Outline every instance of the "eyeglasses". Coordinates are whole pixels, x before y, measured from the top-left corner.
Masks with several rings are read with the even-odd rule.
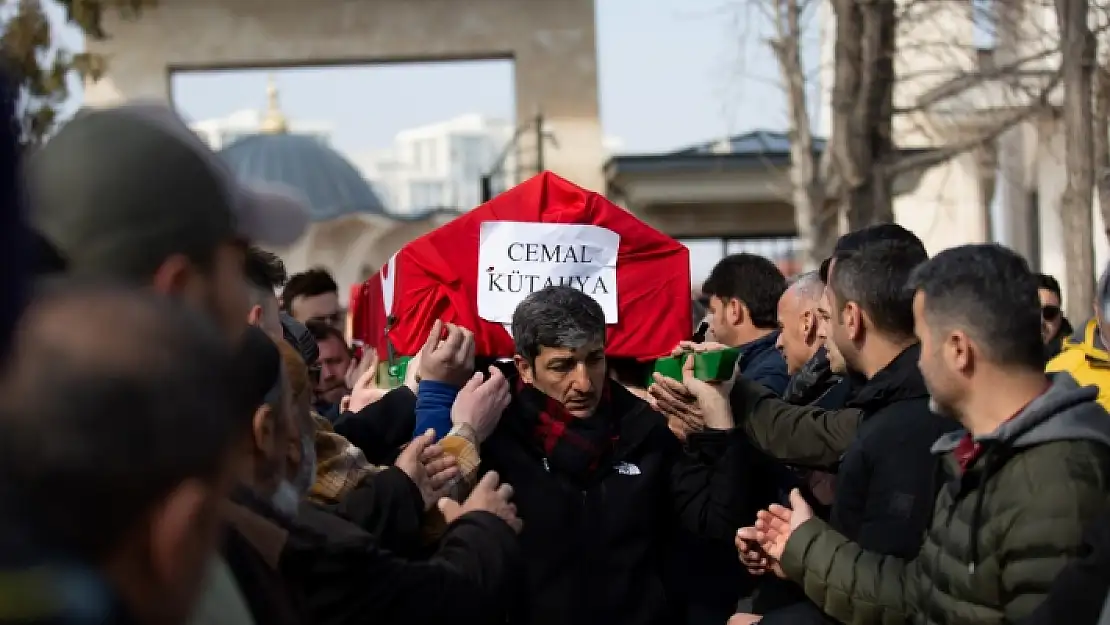
[[[1043,320],[1051,322],[1057,320],[1061,314],[1061,310],[1059,306],[1047,305],[1042,307],[1042,316]]]

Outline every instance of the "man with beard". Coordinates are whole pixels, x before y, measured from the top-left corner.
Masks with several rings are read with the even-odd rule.
[[[1019,622],[1041,605],[1055,576],[1080,553],[1082,530],[1110,506],[1110,418],[1095,401],[1097,390],[1079,387],[1068,374],[1045,375],[1040,309],[1034,275],[1020,255],[998,245],[969,245],[945,250],[916,270],[908,284],[914,295],[915,332],[921,341],[919,365],[935,409],[957,420],[965,429],[940,437],[931,450],[944,461],[946,483],[938,495],[921,553],[911,559],[877,554],[844,537],[813,515],[801,497],[791,496],[791,509],[779,506],[760,512],[755,530],[756,538],[777,572],[800,584],[812,600],[838,621],[862,625],[888,623],[992,625]]]
[[[1051,275],[1040,273],[1038,277],[1038,292],[1041,303],[1042,319],[1042,333],[1046,351],[1046,360],[1051,360],[1061,352],[1064,340],[1074,332],[1070,322],[1063,313],[1062,306],[1062,292],[1058,281]]]
[[[333,421],[338,416],[340,401],[350,393],[354,380],[351,379],[355,363],[352,353],[341,331],[330,325],[317,321],[310,320],[306,324],[316,341],[319,352],[319,372],[314,391],[315,397],[315,408],[320,414]]]
[[[198,315],[149,292],[63,281],[43,289],[25,314],[0,391],[0,490],[4,495],[4,510],[22,523],[6,529],[5,540],[15,540],[24,554],[31,544],[43,550],[33,559],[19,560],[19,552],[5,547],[0,592],[0,621],[7,623],[103,623],[172,625],[186,622],[220,533],[222,505],[232,485],[236,466],[235,449],[249,426],[249,413],[241,399],[231,351],[222,334]]]
[[[837,258],[825,296],[830,332],[830,362],[834,370],[854,369],[868,379],[848,404],[864,412],[856,440],[838,465],[837,491],[830,518],[830,526],[874,552],[906,558],[916,556],[930,515],[937,485],[937,464],[928,449],[941,434],[956,428],[956,424],[931,412],[928,392],[916,364],[921,352],[914,335],[912,301],[904,286],[915,267],[927,259],[916,248],[896,242],[883,242]],[[788,619],[772,611],[764,619],[765,623],[800,623],[808,605],[790,609]],[[740,544],[742,557],[749,556],[744,544]],[[754,537],[750,533],[741,537],[750,542]]]
[[[1071,336],[1063,340],[1061,352],[1047,364],[1046,371],[1050,373],[1057,372],[1067,372],[1080,384],[1086,386],[1096,386],[1099,390],[1099,403],[1110,411],[1110,352],[1107,347],[1106,333],[1110,328],[1110,322],[1106,319],[1100,302],[1096,301],[1093,306],[1094,315]],[[1104,272],[1098,282],[1099,293],[1110,280],[1110,274]]]
[[[847,406],[794,405],[786,402],[765,388],[741,377],[734,386],[731,399],[733,413],[746,415],[742,422],[745,430],[757,447],[780,461],[800,466],[823,467],[836,466],[844,454],[853,443],[864,412],[857,407]],[[834,255],[821,266],[820,274],[823,282],[828,283],[839,258],[881,242],[897,242],[913,249],[923,257],[927,256],[921,241],[906,229],[895,224],[878,224],[844,235],[838,239]],[[684,390],[678,384],[654,384],[652,391],[660,408],[671,418],[697,424],[702,418],[685,398]],[[828,356],[834,372],[853,376],[854,372],[845,370],[844,362],[835,345],[824,337]],[[827,305],[822,307],[828,313],[833,309]],[[818,327],[828,327],[826,314],[826,322]]]
[[[845,377],[831,370],[827,353],[827,324],[820,314],[820,303],[826,287],[817,271],[798,276],[780,300],[778,314],[781,331],[778,346],[786,361],[790,380],[783,395],[783,401],[797,405],[814,405],[829,409],[842,408],[850,393],[850,383],[845,383]]]
[[[427,561],[408,561],[382,550],[378,539],[334,514],[301,502],[296,483],[303,473],[300,464],[311,462],[311,454],[302,454],[296,467],[290,460],[290,448],[298,442],[297,411],[278,347],[258,328],[245,331],[240,367],[254,374],[246,387],[258,400],[250,441],[250,462],[244,467],[228,518],[231,526],[223,551],[248,601],[255,622],[279,625],[287,623],[344,624],[362,623],[371,612],[378,623],[432,622],[454,618],[469,623],[497,623],[509,601],[517,553],[515,533],[519,526],[508,485],[501,485],[495,473],[487,475],[453,517],[435,553]],[[419,467],[433,437],[426,435],[411,441],[397,463]],[[410,485],[414,501],[422,502],[426,475],[422,475]]]
[[[481,448],[481,469],[497,471],[516,486],[516,504],[526,522],[520,538],[528,585],[507,620],[511,625],[659,625],[677,622],[682,612],[670,591],[666,558],[676,525],[729,541],[744,503],[741,459],[726,396],[731,383],[711,384],[694,379],[692,358],[687,364],[684,377],[706,416],[706,431],[690,435],[688,455],[657,412],[607,376],[604,314],[596,300],[570,287],[547,287],[526,297],[514,311],[512,329],[516,350],[513,365],[504,368],[513,390],[512,402],[496,427],[474,434]],[[440,506],[449,521],[456,513],[454,503]],[[420,389],[422,410],[425,388]]]
[[[253,242],[281,247],[293,243],[307,227],[307,210],[285,191],[255,191],[238,185],[226,167],[169,107],[137,102],[115,108],[84,112],[65,126],[31,160],[27,174],[31,222],[57,260],[57,268],[75,276],[113,279],[146,286],[210,314],[230,339],[239,343],[247,327],[249,301],[243,267],[246,244]],[[292,552],[314,564],[298,569],[313,574],[302,587],[336,586],[327,581],[330,575],[348,576],[360,584],[355,597],[343,598],[352,611],[339,613],[346,619],[377,609],[387,621],[406,612],[445,619],[447,601],[480,622],[501,609],[499,593],[515,552],[512,527],[484,510],[494,510],[516,523],[506,500],[512,494],[488,483],[475,493],[454,537],[441,547],[441,559],[405,574],[397,560],[379,550],[371,537],[327,512],[318,512],[338,524],[339,544],[322,542],[318,533],[298,533]],[[286,468],[288,434],[276,436],[289,395],[279,373],[250,363],[250,346],[246,343],[238,369],[257,377],[244,381],[244,391],[254,390],[256,411],[250,444],[242,445],[250,459],[240,494],[258,491],[251,500],[258,509],[239,506],[237,520],[247,519],[247,527],[263,527],[263,536],[273,536],[271,517],[281,517],[270,501]],[[265,542],[251,545],[262,559],[282,553]],[[415,588],[441,587],[442,602],[430,601]],[[296,614],[272,619],[254,614],[256,624],[289,622]],[[246,332],[268,344],[281,371],[276,349],[263,331]],[[260,605],[259,597],[247,597],[252,606]],[[237,576],[260,567],[236,569]],[[284,441],[279,451],[273,448],[277,439]],[[327,594],[309,594],[314,601]]]
[[[820,303],[826,289],[817,271],[799,275],[780,299],[778,309],[780,332],[776,347],[782,352],[791,378],[783,397],[785,402],[801,405],[812,404],[824,406],[839,399],[837,389],[843,379],[829,367],[826,348],[828,326],[820,311]],[[826,516],[833,500],[834,474],[823,471],[801,469],[801,473],[806,485]],[[842,403],[832,407],[842,407]]]
[[[284,190],[247,188],[239,185],[215,154],[166,106],[150,103],[134,103],[114,108],[81,112],[30,158],[25,179],[30,203],[29,219],[40,244],[44,269],[86,278],[105,279],[140,285],[202,311],[221,327],[229,341],[237,341],[247,324],[249,300],[244,277],[244,254],[248,241],[277,246],[291,245],[308,226],[307,208]],[[212,562],[212,583],[204,597],[217,593],[242,603],[235,590],[217,587],[226,577],[223,562]],[[241,611],[233,607],[220,610],[226,613]]]
[[[1067,623],[1071,625],[1105,625],[1110,619],[1110,533],[1110,507],[1102,515],[1089,525],[1084,533],[1082,546],[1078,550],[1079,557],[1062,570],[1055,580],[1046,599],[1022,625],[1053,625],[1057,623]],[[1101,319],[1110,319],[1110,281],[1102,280],[1096,294]],[[1042,309],[1045,303],[1043,280],[1040,285]],[[1104,270],[1103,275],[1110,275],[1110,264]]]

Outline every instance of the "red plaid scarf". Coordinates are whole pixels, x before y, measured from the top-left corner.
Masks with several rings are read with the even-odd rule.
[[[588,418],[579,418],[569,413],[561,403],[530,385],[518,383],[518,395],[525,412],[525,418],[533,420],[533,435],[548,460],[549,470],[557,471],[581,483],[589,479],[611,453],[619,437],[615,421],[611,412],[609,387],[607,381],[599,405],[594,415]]]

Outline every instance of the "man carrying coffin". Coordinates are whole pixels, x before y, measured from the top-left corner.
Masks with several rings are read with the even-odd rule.
[[[456,424],[455,433],[463,432],[479,445],[482,471],[496,471],[513,489],[518,513],[524,524],[520,539],[526,570],[526,592],[510,611],[510,625],[669,625],[681,621],[681,607],[668,597],[666,556],[674,528],[681,525],[696,533],[728,538],[745,519],[737,518],[745,507],[741,455],[728,400],[732,381],[713,385],[693,378],[692,361],[684,369],[684,380],[706,414],[706,431],[689,435],[687,454],[667,426],[665,418],[607,376],[605,315],[593,298],[574,288],[553,285],[526,296],[513,313],[514,363],[503,368],[513,396],[499,423],[474,429]],[[417,421],[426,417],[425,411],[450,411],[452,398],[444,383],[424,378],[418,393]],[[443,499],[439,507],[449,522],[458,511],[457,503]],[[455,410],[467,399],[460,394]]]

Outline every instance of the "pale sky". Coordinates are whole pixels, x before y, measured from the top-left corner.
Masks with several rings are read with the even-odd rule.
[[[770,23],[751,0],[596,0],[601,112],[604,136],[619,140],[618,154],[669,151],[755,129],[785,130],[786,110],[775,61],[769,50]],[[471,113],[511,119],[514,105],[511,62],[482,62],[259,71],[235,71],[179,74],[172,80],[175,104],[191,120],[222,117],[240,109],[265,107],[266,76],[275,74],[285,114],[295,120],[331,123],[334,128],[332,143],[343,152],[354,154],[389,146],[398,131]],[[720,256],[719,242],[689,242],[694,282],[700,282]],[[814,66],[818,55],[816,22],[810,19],[803,55]],[[80,39],[71,30],[64,39]],[[811,107],[811,116],[821,118]]]
[[[645,152],[674,149],[757,128],[783,130],[785,114],[774,61],[765,43],[768,28],[764,17],[742,0],[597,0],[600,100],[604,134],[622,140],[621,152]],[[331,122],[335,126],[334,145],[349,153],[388,146],[397,131],[470,113],[511,118],[513,105],[511,62],[474,62],[427,65],[403,65],[287,70],[275,72],[286,114],[295,119]],[[175,103],[192,119],[219,117],[239,109],[264,107],[266,71],[236,71],[232,72],[177,75],[173,80]]]

